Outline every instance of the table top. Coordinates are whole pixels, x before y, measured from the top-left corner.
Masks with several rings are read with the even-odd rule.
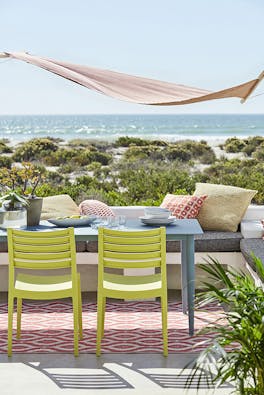
[[[180,240],[187,236],[201,234],[203,233],[202,229],[199,223],[196,219],[180,219],[182,220],[177,220],[172,224],[166,226],[166,234],[167,240]],[[97,240],[98,234],[97,229],[94,229],[89,226],[83,226],[79,227],[75,227],[74,230],[75,236],[77,241]],[[124,230],[144,230],[156,228],[158,226],[148,225],[144,225],[140,220],[135,218],[136,219],[127,219],[126,224]],[[57,227],[53,225],[47,221],[41,221],[39,226],[31,227],[27,227],[22,230],[35,231],[46,231],[62,229]],[[6,241],[6,231],[0,228],[0,241]]]

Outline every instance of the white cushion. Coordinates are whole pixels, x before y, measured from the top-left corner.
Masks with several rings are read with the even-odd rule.
[[[243,218],[241,219],[244,220],[259,220],[264,219],[264,205],[255,205],[251,204],[247,209]]]
[[[263,226],[260,221],[261,220],[243,220],[241,223],[241,234],[242,234],[244,238],[262,238],[264,234],[264,230]]]

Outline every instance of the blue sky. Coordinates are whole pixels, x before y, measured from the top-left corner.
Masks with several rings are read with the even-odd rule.
[[[264,8],[264,0],[95,0],[22,0],[0,0],[0,22],[1,51],[18,51],[25,50],[29,53],[96,67],[105,68],[131,74],[214,90],[223,89],[256,78],[264,68],[263,46],[264,28],[263,22]],[[238,99],[226,99],[183,106],[165,107],[156,107],[136,105],[119,101],[96,93],[21,61],[7,60],[0,60],[0,114],[73,114],[114,113],[167,113],[172,114],[195,113],[264,113],[264,95],[254,98],[242,106]],[[256,93],[264,92],[264,80]]]

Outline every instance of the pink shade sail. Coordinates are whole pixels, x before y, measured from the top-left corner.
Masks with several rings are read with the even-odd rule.
[[[165,106],[189,104],[203,101],[233,97],[237,97],[245,101],[264,77],[264,71],[255,79],[239,85],[215,92],[183,85],[165,82],[126,74],[108,70],[94,68],[55,60],[31,55],[27,53],[14,52],[10,53],[6,52],[0,55],[0,57],[9,57],[27,62],[34,65],[98,92],[117,99],[140,104]]]

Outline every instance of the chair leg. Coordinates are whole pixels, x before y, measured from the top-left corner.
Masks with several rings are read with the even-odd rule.
[[[12,340],[13,324],[13,320],[14,302],[14,297],[9,292],[8,299],[8,348],[7,353],[9,357],[12,356]]]
[[[101,334],[101,338],[105,337],[104,336],[104,331],[105,317],[106,301],[106,297],[103,298],[102,307],[102,321]]]
[[[76,356],[76,358],[79,354],[79,349],[78,345],[79,341],[79,321],[78,323],[79,318],[78,315],[79,317],[78,310],[79,312],[78,301],[78,292],[77,288],[74,292],[72,299],[73,309],[73,313],[74,331],[74,356]]]
[[[167,320],[167,312],[168,308],[167,303],[167,295],[163,295],[161,298],[161,302],[162,318],[162,326],[163,344],[163,354],[166,358],[168,355],[168,339]]]
[[[21,335],[21,322],[22,306],[22,298],[17,298],[17,331],[16,335],[17,339],[20,339]]]
[[[97,304],[97,333],[96,352],[96,356],[100,356],[101,354],[101,348],[102,332],[103,314],[103,299],[104,299],[98,291]]]
[[[80,276],[78,276],[78,316],[79,334],[79,339],[83,339],[83,334],[82,317],[82,298],[81,291]]]

